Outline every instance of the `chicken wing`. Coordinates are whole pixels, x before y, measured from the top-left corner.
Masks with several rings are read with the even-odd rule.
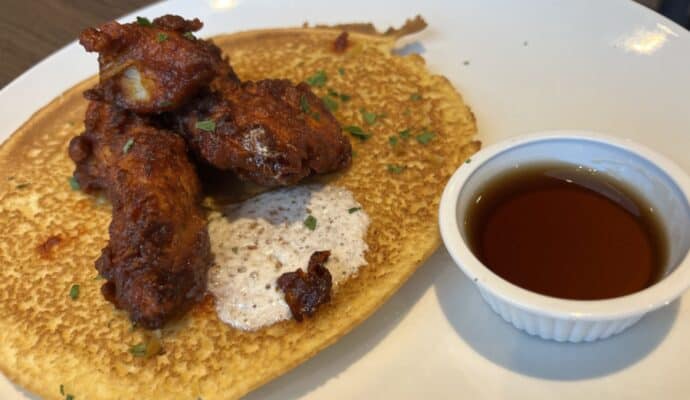
[[[177,130],[183,135],[198,158],[221,170],[231,170],[241,178],[266,186],[276,186],[293,184],[310,175],[332,172],[349,166],[351,159],[351,147],[338,122],[321,101],[304,82],[294,86],[289,80],[270,79],[254,82],[240,82],[230,76],[213,80],[210,89],[177,113]]]
[[[200,29],[203,25],[198,19],[186,20],[179,16],[165,15],[150,22],[144,18],[139,18],[136,23],[121,24],[114,21],[103,24],[98,29],[88,28],[81,33],[80,42],[88,52],[99,52],[100,82],[96,88],[89,90],[86,94],[88,99],[105,101],[138,113],[158,113],[175,109],[196,94],[219,73],[218,68],[224,68],[228,64],[222,59],[220,50],[210,42],[195,38],[192,33]]]
[[[182,138],[172,132],[157,128],[148,121],[131,113],[101,102],[91,102],[86,115],[86,132],[72,139],[69,146],[69,155],[76,164],[75,178],[86,192],[103,191],[112,202],[113,210],[112,221],[109,228],[110,240],[96,263],[97,271],[108,281],[101,287],[104,297],[129,313],[131,320],[147,328],[153,329],[161,326],[168,320],[182,313],[203,297],[206,289],[207,273],[211,260],[209,241],[204,214],[200,206],[201,190],[195,169],[188,159],[186,147]]]

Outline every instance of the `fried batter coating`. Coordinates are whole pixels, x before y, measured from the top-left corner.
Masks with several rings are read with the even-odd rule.
[[[76,164],[75,178],[86,192],[103,191],[112,202],[113,214],[109,229],[110,240],[96,263],[97,271],[108,281],[101,287],[104,297],[129,313],[131,321],[150,329],[159,328],[167,321],[185,311],[204,296],[211,256],[205,217],[200,206],[201,196],[200,184],[194,167],[188,159],[186,147],[182,138],[171,132],[154,127],[145,120],[131,113],[101,102],[91,102],[86,115],[86,132],[72,139],[69,146],[69,155]]]
[[[97,29],[88,27],[80,34],[80,42],[88,52],[99,52],[100,82],[96,88],[89,90],[86,94],[88,99],[104,101],[138,113],[158,113],[176,109],[206,86],[218,73],[217,68],[224,68],[224,63],[219,49],[210,42],[195,38],[191,33],[200,29],[203,25],[198,19],[186,20],[176,15],[167,15],[154,19],[152,24],[143,18],[134,23],[122,24],[114,21],[103,24]]]
[[[241,178],[266,186],[279,186],[293,184],[310,175],[332,172],[348,167],[351,162],[351,145],[344,135],[338,122],[321,101],[304,82],[294,86],[289,80],[270,79],[253,82],[241,82],[229,75],[213,81],[210,89],[177,114],[178,128],[199,159],[221,170],[231,170]]]
[[[311,255],[306,274],[301,268],[293,272],[284,273],[278,278],[277,285],[285,294],[285,299],[289,307],[294,318],[298,321],[302,321],[304,316],[311,317],[316,311],[319,306],[330,301],[330,294],[332,286],[332,278],[330,273],[324,265],[330,256],[330,251],[318,251]]]

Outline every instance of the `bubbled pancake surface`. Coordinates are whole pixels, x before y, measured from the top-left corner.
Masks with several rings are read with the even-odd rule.
[[[398,56],[391,54],[396,38],[350,32],[350,46],[342,55],[331,50],[339,30],[295,28],[245,32],[215,37],[215,41],[229,56],[240,79],[285,78],[301,82],[322,69],[328,77],[323,87],[313,87],[316,94],[324,97],[329,89],[351,96],[349,101],[339,100],[335,115],[344,126],[357,125],[372,136],[365,141],[350,137],[355,152],[350,170],[322,180],[350,189],[369,215],[367,266],[338,290],[331,302],[305,323],[286,321],[255,332],[237,331],[217,320],[210,296],[182,319],[154,333],[132,328],[130,321],[102,297],[94,262],[107,242],[111,207],[104,201],[71,189],[68,181],[74,167],[66,152],[68,140],[82,131],[86,102],[80,94],[96,82],[95,77],[79,84],[36,113],[0,147],[0,370],[15,382],[47,399],[62,399],[60,385],[77,399],[223,399],[239,397],[305,361],[362,322],[393,294],[440,244],[437,222],[437,209],[442,190],[453,171],[481,146],[473,137],[477,131],[472,113],[446,78],[428,73],[420,55]],[[142,343],[161,345],[163,354],[137,358],[130,353],[131,346]],[[415,138],[423,131],[433,132],[434,138],[424,145]],[[364,121],[361,109],[379,115],[373,125]],[[68,295],[73,284],[80,285],[79,297],[74,300]],[[402,130],[410,130],[407,140],[397,135]],[[398,136],[395,147],[389,142],[390,136]]]

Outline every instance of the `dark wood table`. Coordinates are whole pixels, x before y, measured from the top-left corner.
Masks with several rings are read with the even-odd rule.
[[[152,0],[1,0],[0,17],[0,88],[4,86],[34,64],[75,39],[84,27],[96,25],[121,16],[153,2]]]

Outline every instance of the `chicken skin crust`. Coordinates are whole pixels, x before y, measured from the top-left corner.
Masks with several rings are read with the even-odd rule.
[[[211,88],[176,114],[177,126],[176,130],[183,134],[188,144],[199,159],[218,169],[232,171],[241,178],[265,186],[281,186],[293,184],[312,174],[322,174],[344,169],[350,165],[352,152],[350,142],[343,134],[340,125],[322,102],[304,82],[294,86],[289,80],[272,79],[241,82],[231,77],[220,77],[212,82]]]
[[[153,20],[153,22],[140,18],[135,23],[121,24],[114,21],[103,24],[97,29],[88,27],[80,35],[80,42],[87,51],[99,53],[100,82],[95,88],[86,92],[87,98],[111,103],[121,108],[140,113],[158,113],[176,109],[195,95],[218,74],[217,68],[222,68],[226,62],[222,59],[220,50],[211,43],[194,37],[192,32],[199,30],[203,25],[198,19],[186,20],[179,16],[167,15]]]
[[[102,287],[104,297],[128,313],[133,322],[149,329],[159,328],[167,321],[183,313],[204,296],[211,256],[205,216],[200,206],[201,188],[194,166],[189,160],[184,140],[172,132],[158,128],[143,118],[105,103],[92,101],[87,109],[84,133],[72,139],[69,145],[69,154],[76,165],[74,176],[85,192],[102,192],[110,199],[113,208],[109,242],[96,262],[96,268],[107,281]]]

